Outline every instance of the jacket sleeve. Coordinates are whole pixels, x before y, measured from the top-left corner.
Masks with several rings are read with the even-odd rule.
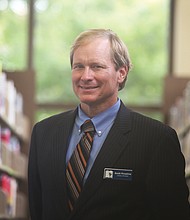
[[[185,161],[183,156],[181,152],[180,144],[176,133],[172,128],[167,128],[159,143],[158,142],[158,147],[154,152],[149,168],[147,178],[147,192],[148,190],[150,208],[153,212],[154,220],[168,220],[170,219],[175,220],[190,220],[190,207],[188,201],[189,191],[186,183],[185,174]]]
[[[42,220],[42,196],[41,187],[38,169],[38,162],[37,149],[36,130],[36,126],[34,126],[32,133],[30,147],[29,159],[28,168],[28,184],[29,202],[29,206],[31,218],[31,220]]]

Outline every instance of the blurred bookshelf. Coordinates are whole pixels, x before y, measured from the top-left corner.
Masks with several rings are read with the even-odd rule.
[[[181,150],[185,158],[185,162],[186,164],[185,168],[185,172],[187,183],[190,190],[190,78],[180,77],[168,76],[165,78],[164,95],[163,111],[165,118],[165,122],[175,129],[178,135],[181,146]]]
[[[190,79],[189,79],[186,84],[180,96],[177,96],[174,103],[172,105],[169,110],[169,124],[177,131],[181,145],[183,154],[184,154],[185,159],[186,163],[186,176],[190,178]]]
[[[27,188],[27,169],[29,145],[29,138],[31,130],[34,110],[34,86],[32,80],[34,76],[32,72],[22,71],[24,72],[4,72],[0,72],[0,219],[24,219],[28,220],[29,218]]]

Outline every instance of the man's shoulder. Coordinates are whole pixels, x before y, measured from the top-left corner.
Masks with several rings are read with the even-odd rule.
[[[39,121],[35,124],[35,126],[40,127],[58,126],[59,124],[63,124],[67,121],[69,121],[74,118],[75,114],[75,110],[68,110],[70,111],[63,112],[56,114],[53,115],[45,118]]]
[[[174,129],[168,125],[164,123],[164,122],[154,118],[149,117],[151,116],[144,115],[144,114],[133,111],[130,112],[132,123],[132,127],[136,127],[138,130],[138,128],[145,131],[149,131],[151,134],[151,132],[166,133],[164,132],[168,133],[168,132],[172,134],[175,133]]]
[[[140,125],[141,124],[145,124],[155,126],[165,127],[169,127],[169,126],[165,124],[165,123],[158,119],[154,118],[149,115],[147,115],[141,112],[138,112],[127,106],[122,103],[121,105],[120,112],[120,116],[126,118],[126,120],[130,120],[132,124],[136,124],[136,123]]]

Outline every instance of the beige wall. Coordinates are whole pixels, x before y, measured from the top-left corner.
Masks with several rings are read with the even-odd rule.
[[[175,12],[174,23],[174,33],[173,50],[174,54],[173,55],[173,74],[177,76],[190,76],[190,0],[176,0]]]

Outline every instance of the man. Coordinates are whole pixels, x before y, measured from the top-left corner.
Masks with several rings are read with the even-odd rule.
[[[175,130],[159,122],[127,109],[118,97],[118,91],[124,87],[131,64],[127,48],[117,35],[110,30],[92,29],[84,32],[79,35],[72,46],[70,58],[71,62],[73,89],[81,104],[74,110],[56,115],[37,123],[34,127],[32,134],[29,161],[29,203],[32,220],[113,220],[117,219],[136,220],[190,220],[190,213],[188,198],[189,193],[184,175],[184,158],[180,150],[180,146]]]

